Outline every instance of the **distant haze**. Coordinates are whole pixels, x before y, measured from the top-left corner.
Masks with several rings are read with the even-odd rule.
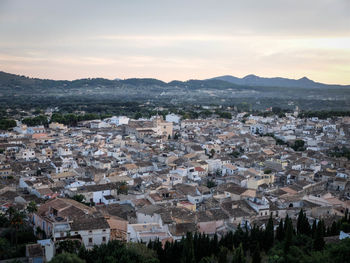
[[[241,78],[249,74],[253,74],[265,77],[282,77],[299,79],[305,76],[318,82],[340,84],[350,84],[350,0],[258,0],[224,1],[202,0],[135,0],[129,1],[109,0],[103,1],[77,0],[73,1],[21,0],[0,0],[0,70],[34,77],[56,79],[74,79],[92,77],[116,78],[149,77],[165,80],[209,79],[216,76],[231,75]]]

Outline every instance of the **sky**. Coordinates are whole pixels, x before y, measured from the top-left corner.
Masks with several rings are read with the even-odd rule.
[[[102,1],[80,0],[0,0],[0,70],[32,77],[56,79],[73,79],[93,77],[115,78],[150,77],[168,81],[173,80],[204,79],[222,75],[232,75],[240,77],[250,74],[266,77],[309,78],[323,83],[350,84],[350,0],[146,0],[106,0]]]

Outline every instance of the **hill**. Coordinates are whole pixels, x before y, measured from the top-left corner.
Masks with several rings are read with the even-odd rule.
[[[350,85],[341,85],[325,84],[313,81],[305,77],[298,79],[291,79],[278,77],[272,78],[267,78],[261,77],[254,75],[248,75],[242,78],[238,78],[230,75],[221,76],[213,78],[214,79],[226,81],[235,84],[239,85],[252,86],[263,86],[292,88],[294,87],[313,88],[341,88],[343,87],[350,88]]]
[[[350,86],[328,85],[314,82],[306,78],[295,80],[280,78],[262,78],[251,75],[241,79],[230,76],[226,76],[203,80],[174,81],[168,82],[150,78],[144,78],[116,79],[112,80],[101,78],[87,78],[70,81],[66,80],[54,80],[34,78],[7,73],[0,71],[0,108],[15,107],[24,105],[28,108],[33,107],[49,107],[67,105],[71,105],[71,109],[80,105],[95,105],[99,103],[105,106],[109,103],[124,102],[152,103],[154,105],[172,105],[179,107],[186,105],[236,105],[241,104],[248,108],[259,110],[272,106],[291,109],[298,105],[301,109],[313,110],[341,110],[350,109]]]

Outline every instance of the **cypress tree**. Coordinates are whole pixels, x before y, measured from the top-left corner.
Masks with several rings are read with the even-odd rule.
[[[260,263],[261,261],[260,247],[258,243],[254,250],[252,257],[252,263]]]
[[[334,221],[332,224],[330,231],[330,235],[333,235],[331,236],[335,235],[339,235],[339,230],[336,222]]]
[[[211,242],[211,254],[215,254],[215,255],[219,252],[219,248],[218,237],[216,233],[215,233],[214,237]]]
[[[314,241],[314,249],[319,251],[323,249],[325,244],[324,241],[323,236],[324,238],[324,232],[323,225],[322,221],[319,221],[317,225]]]
[[[181,263],[195,263],[194,249],[193,246],[193,238],[191,233],[187,233],[186,235],[186,239],[184,241],[183,251],[181,259]]]
[[[316,222],[316,218],[313,222],[312,229],[311,230],[312,236],[314,239],[316,232],[317,226]]]
[[[220,249],[218,257],[218,263],[227,263],[227,259],[228,249],[225,247],[221,246]]]
[[[302,233],[302,226],[304,219],[303,221],[304,214],[302,209],[301,208],[297,219],[297,233],[300,234]]]
[[[270,217],[267,226],[264,232],[264,238],[265,236],[264,243],[264,247],[265,251],[269,250],[273,245],[274,241],[274,233],[273,220],[271,216]]]
[[[284,238],[285,234],[283,222],[283,219],[281,219],[278,228],[277,226],[276,235],[276,239],[281,242]]]
[[[234,250],[233,259],[232,263],[243,263],[245,262],[245,258],[242,244],[241,242],[238,248]]]
[[[302,234],[310,236],[312,233],[308,219],[307,219],[306,215],[302,209],[301,209],[298,216],[297,223],[297,234]]]
[[[286,217],[285,224],[286,231],[285,232],[285,241],[284,250],[286,254],[289,250],[289,246],[290,247],[292,243],[293,233],[293,226],[291,220],[292,219],[290,219]]]

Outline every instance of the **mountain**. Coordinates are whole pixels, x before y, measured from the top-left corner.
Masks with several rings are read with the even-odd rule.
[[[251,86],[274,87],[297,88],[321,88],[350,87],[350,85],[341,85],[325,84],[316,82],[305,77],[298,79],[291,79],[278,77],[272,78],[268,78],[260,77],[252,74],[246,76],[242,78],[238,78],[230,75],[221,76],[212,78],[212,79],[221,80],[232,83],[238,85]]]
[[[86,107],[96,110],[97,104],[104,106],[108,104],[133,102],[169,105],[206,105],[210,104],[223,105],[251,105],[251,109],[265,109],[272,106],[284,108],[294,108],[294,104],[304,109],[321,110],[350,109],[350,86],[330,85],[315,82],[306,78],[296,80],[281,78],[263,78],[253,75],[249,75],[241,79],[231,76],[226,76],[203,80],[174,81],[166,82],[157,79],[147,78],[114,79],[94,78],[77,79],[72,81],[41,79],[0,72],[0,114],[2,109],[6,109],[9,105],[20,108],[24,106],[30,109],[34,107],[64,107],[70,112],[73,108]]]

